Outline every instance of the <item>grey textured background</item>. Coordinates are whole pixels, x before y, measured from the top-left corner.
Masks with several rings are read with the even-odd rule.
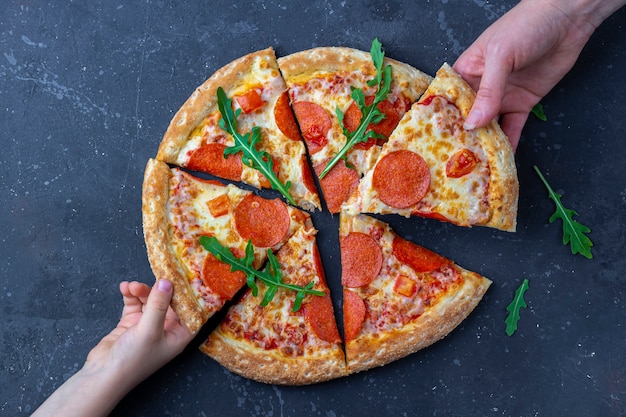
[[[452,63],[480,32],[512,6],[513,1],[259,1],[203,4],[183,1],[0,1],[0,195],[0,303],[3,315],[0,326],[0,415],[28,415],[61,383],[80,368],[89,349],[116,324],[122,307],[117,284],[124,278],[153,283],[143,241],[140,206],[142,176],[147,159],[153,156],[171,117],[191,92],[219,67],[247,53],[273,45],[279,56],[318,46],[348,46],[368,50],[374,36],[380,38],[388,55],[433,74],[444,61]],[[431,347],[385,367],[310,387],[278,387],[259,384],[231,374],[196,349],[216,320],[180,356],[134,390],[114,411],[114,416],[349,416],[353,415],[436,416],[626,416],[626,312],[624,302],[626,182],[625,178],[626,124],[626,9],[621,9],[596,32],[573,71],[542,101],[549,121],[529,120],[516,156],[521,186],[518,232],[512,234],[479,228],[465,229],[425,219],[385,218],[400,233],[495,281],[476,311],[445,339]],[[547,224],[554,207],[532,166],[539,166],[567,206],[578,211],[578,220],[592,228],[594,260],[572,255],[561,243],[561,223]],[[336,307],[340,307],[336,219],[319,212],[314,218]],[[504,333],[505,308],[524,277],[531,280],[517,334],[510,338]]]

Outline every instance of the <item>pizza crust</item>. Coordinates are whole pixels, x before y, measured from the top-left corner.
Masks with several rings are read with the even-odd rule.
[[[287,56],[278,58],[279,67],[288,84],[300,84],[316,77],[323,77],[329,74],[340,73],[348,73],[358,71],[374,76],[376,72],[370,53],[356,49],[345,47],[319,47],[294,53]],[[392,84],[401,88],[404,93],[414,101],[423,93],[433,78],[405,63],[386,57],[384,61],[386,65],[392,65]]]
[[[171,281],[173,285],[172,307],[177,313],[181,321],[194,335],[208,319],[208,315],[203,308],[199,305],[187,278],[188,272],[176,254],[171,242],[171,236],[169,216],[169,183],[172,173],[168,165],[153,159],[149,159],[145,170],[142,194],[142,213],[144,237],[149,261],[156,279],[165,278]]]
[[[443,296],[433,308],[426,309],[423,315],[408,325],[388,332],[372,334],[364,337],[362,336],[346,343],[346,355],[348,363],[348,372],[351,374],[384,365],[425,348],[443,338],[459,325],[474,309],[478,304],[491,283],[490,280],[470,271],[463,270],[464,281],[461,286]]]
[[[212,333],[210,338],[199,349],[231,371],[250,379],[269,384],[288,385],[304,385],[317,383],[341,377],[347,375],[343,354],[340,348],[321,352],[315,357],[286,357],[274,350],[267,350],[259,348],[244,340],[236,340],[228,336],[218,328]]]
[[[345,344],[346,357],[341,349],[323,349],[309,356],[284,357],[279,351],[262,349],[245,339],[240,340],[218,327],[199,349],[228,369],[247,378],[270,384],[299,385],[318,383],[386,364],[422,349],[443,338],[463,321],[478,304],[491,283],[488,279],[457,266],[463,275],[462,283],[438,299],[435,305],[427,308],[419,318],[399,329],[360,337]],[[172,228],[169,216],[170,180],[173,174],[167,163],[177,164],[191,133],[209,115],[218,111],[216,94],[218,86],[229,92],[241,87],[242,76],[256,59],[276,58],[272,47],[236,59],[220,69],[195,90],[174,116],[160,144],[156,158],[148,161],[145,171],[142,195],[142,208],[144,235],[149,261],[156,278],[168,278],[175,288],[171,304],[182,322],[193,334],[198,331],[210,315],[199,301],[189,282],[190,273],[178,256],[172,244]],[[515,231],[518,199],[518,184],[514,156],[508,140],[494,119],[486,128],[476,130],[490,163],[493,185],[489,189],[489,201],[493,210],[487,226],[510,231]],[[332,74],[358,71],[372,77],[377,73],[369,53],[346,47],[320,47],[288,55],[277,60],[283,78],[292,84]],[[440,68],[435,79],[404,63],[385,57],[385,63],[393,66],[393,84],[413,101],[431,94],[447,96],[457,106],[465,118],[476,96],[474,92],[446,63]],[[376,158],[372,155],[367,167],[372,166]]]
[[[518,203],[519,187],[513,149],[508,138],[501,129],[495,119],[485,128],[476,129],[476,133],[480,139],[483,148],[488,159],[491,175],[488,200],[491,211],[491,218],[482,225],[512,232],[516,230]],[[463,117],[467,118],[476,96],[474,90],[445,62],[437,73],[436,77],[425,92],[423,96],[440,95],[446,97],[458,107]]]
[[[258,59],[275,59],[274,51],[272,47],[243,56],[233,61],[213,73],[203,84],[198,87],[181,107],[171,121],[159,147],[156,159],[169,163],[176,163],[178,156],[186,143],[191,133],[203,120],[208,115],[218,111],[216,91],[221,86],[227,93],[235,88],[243,77],[244,73],[249,69],[254,61]]]

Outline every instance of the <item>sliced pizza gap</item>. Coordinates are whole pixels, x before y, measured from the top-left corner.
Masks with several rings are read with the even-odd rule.
[[[262,172],[245,164],[241,152],[225,156],[225,150],[235,145],[235,139],[219,124],[222,117],[218,104],[218,89],[222,88],[226,95],[231,100],[233,111],[240,112],[237,118],[237,132],[243,135],[257,128],[260,132],[260,141],[255,150],[269,153],[273,163],[272,171],[283,185],[290,183],[288,191],[298,206],[310,211],[321,208],[318,195],[306,154],[306,149],[297,126],[290,104],[285,83],[278,69],[275,54],[272,47],[246,55],[230,63],[215,72],[200,86],[193,93],[178,111],[172,120],[159,147],[156,159],[179,166],[208,173],[227,180],[243,182],[258,188],[270,188],[273,184]]]
[[[218,260],[200,245],[200,236],[214,237],[237,257],[243,257],[249,240],[254,248],[254,267],[258,269],[265,263],[268,248],[276,252],[299,228],[313,228],[310,214],[286,204],[280,199],[269,200],[230,184],[226,185],[218,181],[200,179],[178,168],[171,168],[165,163],[151,159],[147,164],[144,178],[142,204],[144,235],[150,263],[155,276],[172,280],[174,287],[172,306],[184,324],[193,332],[197,332],[210,316],[223,307],[224,303],[232,298],[246,282],[246,276],[241,272],[231,272],[229,266]]]
[[[363,215],[352,216],[342,211],[340,223],[343,297],[343,316],[345,348],[349,374],[383,365],[422,349],[443,338],[463,321],[477,305],[491,283],[488,279],[461,267],[448,259],[397,235],[388,224],[369,216]]]
[[[321,47],[295,53],[278,59],[279,66],[288,87],[292,105],[315,172],[319,177],[329,161],[340,151],[347,141],[336,113],[337,108],[344,114],[343,125],[351,132],[358,127],[362,114],[351,96],[352,88],[363,90],[366,104],[371,104],[377,89],[366,84],[377,75],[370,53],[346,47]],[[360,177],[367,171],[378,155],[384,139],[357,144],[347,153],[347,161],[341,161],[319,182],[328,210],[332,213],[338,213],[342,204],[356,188]],[[427,87],[431,77],[408,65],[385,57],[385,65],[392,65],[392,77],[391,90],[387,99],[378,105],[379,110],[385,114],[385,118],[378,124],[372,124],[369,128],[386,137],[390,135],[397,123],[413,102],[417,100]]]
[[[358,144],[319,183],[329,212],[340,214],[343,308],[343,330],[345,345],[341,343],[310,215],[278,199],[268,199],[229,183],[198,177],[198,172],[259,188],[269,187],[269,180],[244,164],[239,153],[226,156],[224,151],[233,145],[233,137],[224,130],[216,95],[221,86],[238,117],[235,135],[260,129],[259,152],[267,151],[274,162],[274,174],[289,187],[298,206],[310,211],[321,208],[313,172],[318,174],[347,141],[334,109],[343,112],[343,127],[351,131],[362,117],[350,94],[351,88],[362,88],[367,103],[376,91],[366,83],[376,75],[370,54],[349,48],[317,48],[276,59],[272,48],[247,55],[221,68],[193,93],[171,122],[155,159],[148,162],[144,178],[142,207],[145,239],[151,266],[156,278],[167,277],[174,283],[173,307],[190,331],[196,333],[211,315],[230,304],[224,320],[200,348],[232,371],[262,382],[297,385],[324,381],[385,364],[430,345],[456,327],[477,305],[491,281],[464,269],[448,259],[399,237],[385,222],[359,213],[414,215],[439,219],[465,226],[481,225],[514,231],[518,188],[512,149],[496,123],[469,133],[461,128],[475,95],[450,66],[444,65],[433,79],[410,66],[385,58],[393,67],[393,84],[388,99],[378,107],[386,116],[381,123],[369,127],[390,140]],[[247,277],[207,252],[200,243],[200,236],[214,237],[240,259],[249,240],[254,245],[254,267],[260,269],[267,260],[267,248],[277,254],[285,281],[304,285],[310,282],[326,296],[305,295],[300,311],[292,312],[297,293],[278,288],[267,307],[259,306],[268,287],[259,282],[257,297],[244,289]],[[243,295],[229,303],[235,294]]]
[[[513,151],[507,138],[494,120],[488,127],[468,131],[462,127],[475,98],[475,93],[449,65],[444,64],[424,94],[403,117],[378,156],[372,168],[361,180],[357,189],[345,206],[345,210],[352,214],[364,213],[397,214],[404,216],[422,216],[450,222],[463,226],[481,225],[507,231],[515,231],[519,188]]]

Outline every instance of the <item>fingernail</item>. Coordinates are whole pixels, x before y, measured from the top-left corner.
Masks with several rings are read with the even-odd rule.
[[[157,286],[158,290],[169,293],[172,289],[172,285],[170,281],[164,279],[160,279],[157,284]]]
[[[464,123],[463,127],[467,130],[471,130],[475,128],[477,124],[480,120],[482,118],[482,114],[481,110],[477,109],[472,109],[469,113],[467,118]]]

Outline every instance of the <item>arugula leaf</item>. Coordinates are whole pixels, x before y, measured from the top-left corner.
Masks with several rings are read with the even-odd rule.
[[[273,161],[269,153],[265,151],[260,151],[255,148],[261,138],[261,129],[257,126],[253,127],[251,131],[242,136],[237,130],[237,118],[241,113],[241,108],[234,112],[232,111],[232,101],[225,93],[222,87],[218,87],[217,92],[218,107],[222,117],[219,122],[219,126],[233,137],[235,141],[235,146],[227,147],[224,151],[224,156],[237,153],[242,151],[242,162],[246,165],[261,172],[267,178],[270,183],[272,188],[278,191],[287,199],[289,203],[295,206],[296,204],[289,191],[291,183],[288,181],[285,185],[280,181],[273,170]]]
[[[531,111],[539,120],[543,121],[547,121],[547,117],[543,111],[543,107],[541,103],[537,103],[531,110]]]
[[[593,256],[591,250],[593,243],[585,234],[592,232],[588,227],[579,223],[573,219],[573,215],[579,215],[576,211],[565,208],[561,202],[561,195],[553,191],[549,184],[540,171],[537,166],[533,166],[548,191],[548,195],[556,203],[556,210],[549,219],[549,223],[553,223],[557,219],[561,219],[563,223],[563,245],[570,244],[572,254],[579,253],[590,260]]]
[[[508,336],[512,336],[517,329],[517,324],[520,318],[520,314],[519,313],[521,308],[526,308],[527,305],[524,299],[524,293],[529,289],[528,279],[524,279],[521,285],[517,288],[513,301],[505,308],[509,313],[505,321],[506,325],[506,329],[505,330]]]
[[[352,87],[351,97],[357,104],[362,114],[359,126],[353,132],[349,132],[343,124],[344,114],[339,108],[334,109],[343,132],[347,139],[346,143],[342,148],[329,162],[319,176],[320,180],[336,165],[339,160],[347,158],[347,153],[356,143],[365,142],[372,138],[382,138],[383,136],[371,130],[367,130],[369,125],[379,123],[385,118],[385,114],[380,111],[377,107],[378,104],[386,99],[390,91],[390,87],[392,78],[392,67],[389,65],[383,68],[384,62],[384,53],[382,50],[382,45],[376,37],[372,43],[370,52],[376,71],[376,77],[366,83],[371,87],[378,86],[373,102],[368,106],[365,103],[365,96],[362,89]]]
[[[258,295],[258,287],[255,281],[255,278],[263,282],[267,287],[262,301],[259,305],[266,306],[271,302],[278,288],[282,288],[296,292],[296,296],[293,307],[292,312],[296,312],[300,309],[302,301],[306,295],[326,296],[324,292],[313,289],[314,281],[312,281],[304,287],[292,284],[288,284],[282,281],[282,273],[280,269],[280,264],[270,248],[267,252],[268,261],[263,271],[256,270],[252,265],[254,258],[254,248],[250,240],[248,241],[245,252],[245,256],[241,259],[234,256],[230,249],[221,245],[215,237],[200,236],[200,242],[202,246],[219,260],[230,265],[232,271],[241,271],[245,273],[247,277],[247,285],[252,291],[253,297]]]

